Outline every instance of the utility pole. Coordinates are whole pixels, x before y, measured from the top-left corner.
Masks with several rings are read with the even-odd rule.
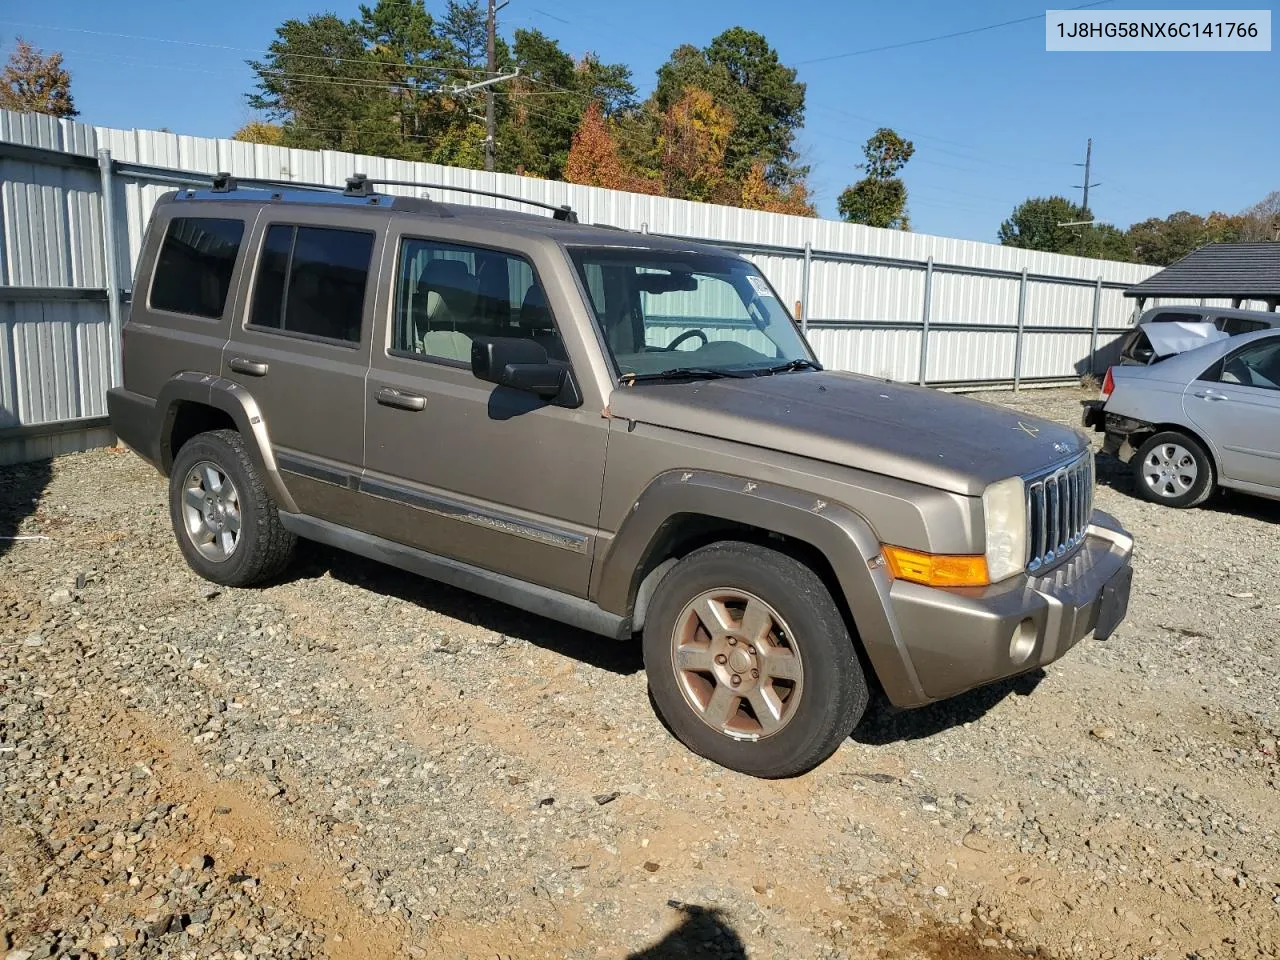
[[[492,85],[486,88],[486,129],[485,152],[485,170],[492,172],[495,168],[496,146],[495,115],[495,92]],[[497,73],[495,41],[497,5],[496,0],[488,0],[487,35],[487,69],[489,78]]]
[[[1082,185],[1076,185],[1083,190],[1082,202],[1083,212],[1087,215],[1092,215],[1089,206],[1089,191],[1091,186],[1098,186],[1102,184],[1090,182],[1092,149],[1092,137],[1087,140],[1086,158],[1084,164],[1074,164],[1084,168],[1084,179]],[[1084,253],[1086,235],[1083,230],[1080,235],[1079,253],[1082,257]]]

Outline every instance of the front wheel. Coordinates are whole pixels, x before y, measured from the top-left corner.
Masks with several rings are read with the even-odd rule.
[[[1152,436],[1140,448],[1132,461],[1137,488],[1141,496],[1152,502],[1175,508],[1193,507],[1203,503],[1212,494],[1215,484],[1212,464],[1207,454],[1197,441],[1177,431],[1163,431]]]
[[[822,580],[806,564],[778,551],[748,543],[726,542],[699,549],[678,562],[661,581],[646,616],[643,638],[645,664],[654,703],[674,734],[695,753],[736,771],[768,779],[805,773],[829,757],[852,731],[867,707],[867,681],[842,614]]]

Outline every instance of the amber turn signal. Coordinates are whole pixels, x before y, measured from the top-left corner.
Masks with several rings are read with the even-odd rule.
[[[917,552],[885,544],[883,553],[890,572],[896,578],[935,587],[964,587],[987,586],[990,582],[985,555],[937,555]]]

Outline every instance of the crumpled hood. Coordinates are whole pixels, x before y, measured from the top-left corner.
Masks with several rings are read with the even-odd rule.
[[[1074,429],[993,404],[930,389],[851,374],[822,371],[769,376],[674,383],[648,382],[614,390],[609,411],[615,417],[737,442],[896,477],[960,494],[979,496],[988,484],[1012,476],[1034,474],[1087,448],[1087,440]]]

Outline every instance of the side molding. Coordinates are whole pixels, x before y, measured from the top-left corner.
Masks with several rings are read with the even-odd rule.
[[[603,611],[591,601],[480,568],[446,557],[440,556],[306,515],[280,512],[280,519],[285,528],[300,536],[417,574],[611,639],[623,639],[632,635],[630,619]]]
[[[895,702],[923,702],[927,699],[894,620],[889,595],[892,581],[881,560],[881,543],[866,520],[846,506],[828,502],[798,490],[705,471],[688,470],[662,473],[644,490],[593,573],[591,595],[602,609],[624,617],[632,617],[641,581],[639,572],[649,566],[666,533],[685,515],[704,516],[755,527],[799,541],[821,552],[834,570],[865,651],[883,686]]]
[[[161,442],[159,453],[161,470],[167,475],[172,466],[174,452],[170,447],[169,440],[180,401],[188,401],[210,406],[228,414],[244,437],[273,498],[282,512],[297,513],[297,507],[283,482],[260,408],[248,390],[235,382],[207,374],[183,372],[170,379],[161,390],[156,402],[156,408],[161,414]]]

